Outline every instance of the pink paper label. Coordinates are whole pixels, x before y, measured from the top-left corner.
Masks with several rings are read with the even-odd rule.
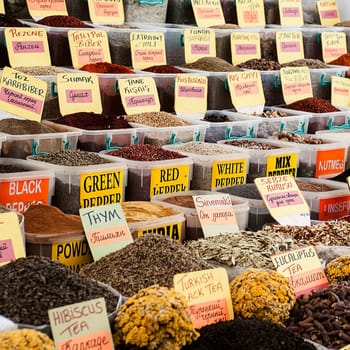
[[[180,97],[188,97],[199,98],[203,98],[205,93],[204,88],[200,87],[190,86],[179,86],[179,91],[178,93]]]
[[[97,350],[101,349],[106,350],[113,350],[114,346],[111,343],[110,335],[108,330],[92,334],[88,333],[78,337],[74,332],[74,338],[73,336],[68,339],[64,340],[57,344],[57,350],[80,349],[86,349]],[[80,326],[83,324],[85,329],[88,328],[87,323],[83,321],[83,317],[82,320],[73,321],[73,325],[79,324]],[[70,330],[70,328],[67,329]]]
[[[12,42],[12,45],[14,53],[40,53],[44,52],[44,45],[42,41],[14,41],[16,42]]]
[[[101,3],[96,3],[95,1],[94,6],[96,16],[105,17],[120,17],[118,5],[115,3],[107,3],[109,2]]]
[[[221,16],[220,12],[218,8],[200,7],[198,9],[198,14],[200,18],[205,19],[221,19]]]
[[[257,52],[257,48],[255,44],[236,44],[235,47],[235,51],[237,55],[245,55],[256,54]]]
[[[155,99],[154,95],[141,95],[143,96],[138,96],[126,97],[126,102],[128,107],[136,107],[149,106],[156,105]]]
[[[300,52],[300,42],[296,41],[289,41],[285,42],[281,42],[280,44],[281,48],[281,52]]]
[[[84,89],[78,90],[80,89],[74,90],[66,90],[66,99],[67,103],[91,103],[92,101],[92,93],[91,89]]]
[[[326,47],[325,49],[325,53],[327,57],[334,57],[334,59],[335,59],[342,55],[346,53],[346,50],[343,48],[334,48]]]
[[[207,44],[191,44],[191,53],[194,54],[209,54],[210,52],[210,46]]]
[[[198,214],[200,218],[202,225],[222,225],[235,224],[237,223],[235,215],[233,210],[230,206],[226,208],[206,208],[200,209]]]
[[[238,83],[234,85],[235,94],[237,97],[249,95],[254,94],[258,94],[259,91],[257,81],[245,81],[247,82]]]
[[[344,88],[334,87],[333,92],[339,95],[348,96],[349,94],[349,90],[346,88]]]
[[[32,112],[37,114],[41,114],[40,113],[42,109],[43,102],[31,96],[26,95],[20,92],[16,91],[3,87],[1,87],[0,94],[0,100],[15,106]]]
[[[258,17],[259,19],[258,12],[259,11],[255,11],[251,10],[253,11],[244,11],[243,14],[244,22],[247,23],[258,23]]]
[[[87,48],[89,49],[77,49],[77,51],[78,61],[80,65],[83,65],[91,63],[102,62],[104,61],[104,53],[102,48],[97,49],[91,48]]]
[[[294,205],[298,205],[303,204],[303,202],[297,191],[292,191],[290,192],[283,192],[275,193],[264,195],[265,198],[269,204],[270,208],[279,208]]]
[[[28,4],[32,10],[37,11],[55,11],[59,12],[67,10],[66,9],[65,0],[54,0],[56,1],[48,0],[28,0]]]
[[[88,239],[91,246],[101,246],[109,244],[118,242],[122,242],[130,239],[130,237],[128,231],[128,227],[125,225],[122,226],[90,231],[87,234]]]
[[[336,10],[323,10],[325,11],[320,11],[321,17],[325,19],[329,19],[338,18],[338,14]]]
[[[6,240],[0,240],[0,263],[8,262],[11,261],[15,260],[15,256],[13,247],[12,242],[12,240],[8,239]]]
[[[300,82],[296,83],[290,83],[284,84],[283,88],[286,95],[290,96],[291,95],[295,95],[306,94],[309,92],[311,92],[311,87],[309,83],[305,82]]]
[[[283,16],[286,17],[292,17],[290,18],[296,17],[300,17],[300,11],[298,7],[284,7],[282,10]]]
[[[141,50],[135,50],[135,61],[140,63],[141,62],[161,62],[165,60],[165,55],[164,50],[160,49],[145,49]]]

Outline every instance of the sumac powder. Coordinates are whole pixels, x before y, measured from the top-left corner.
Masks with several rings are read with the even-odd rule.
[[[135,72],[131,69],[123,65],[116,64],[105,62],[96,62],[98,63],[93,63],[87,64],[81,67],[80,70],[85,71],[92,73],[101,73],[120,74],[135,74]]]

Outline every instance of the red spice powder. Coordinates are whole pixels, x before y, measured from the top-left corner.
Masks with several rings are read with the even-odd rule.
[[[334,112],[339,111],[339,110],[326,100],[314,97],[309,97],[311,98],[307,98],[293,102],[293,103],[282,106],[285,108],[302,111],[314,113],[321,113]]]
[[[95,63],[87,64],[80,68],[80,70],[86,71],[92,73],[103,73],[122,74],[135,74],[135,72],[129,68],[125,66],[122,65],[105,62],[99,62]]]
[[[58,15],[54,15],[52,16],[48,16],[36,22],[37,23],[43,25],[55,27],[80,28],[92,28],[92,26],[86,24],[78,18],[71,16]]]
[[[160,65],[156,66],[153,66],[143,69],[143,71],[163,74],[167,74],[168,73],[173,74],[184,73],[183,71],[173,66],[169,65]]]
[[[328,64],[335,65],[350,66],[350,53],[346,53],[340,56],[336,59],[328,63]]]

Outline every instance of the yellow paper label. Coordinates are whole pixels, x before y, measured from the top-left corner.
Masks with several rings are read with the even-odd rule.
[[[179,223],[169,224],[165,226],[146,227],[143,229],[138,231],[137,236],[138,237],[149,234],[158,234],[164,236],[169,237],[175,240],[176,241],[181,242],[183,241],[182,232],[182,224],[180,221]]]
[[[90,17],[93,23],[102,24],[121,24],[125,21],[123,2],[122,0],[88,0],[88,5]]]
[[[185,63],[191,63],[203,57],[216,57],[216,47],[215,32],[213,29],[203,28],[197,28],[189,29],[187,27],[184,31],[184,41]]]
[[[212,169],[212,180],[211,189],[234,186],[246,183],[247,165],[247,160],[243,159],[244,160],[237,160],[218,162],[213,162]]]
[[[208,27],[216,25],[221,25],[225,24],[225,21],[220,0],[191,0],[192,7],[194,14],[197,26],[200,27]]]
[[[346,346],[341,348],[340,350],[350,350],[350,345],[346,345]]]
[[[265,19],[264,4],[264,0],[236,0],[236,8],[237,12],[238,24],[241,27],[258,27],[265,26],[266,22]]]
[[[25,257],[24,243],[18,220],[17,214],[14,212],[8,212],[6,213],[1,213],[0,216],[0,266],[2,266],[21,257]]]
[[[261,57],[260,37],[259,33],[255,32],[234,32],[230,34],[231,47],[231,51],[232,61],[233,65],[237,65],[247,61],[251,59],[260,59]]]
[[[133,68],[138,69],[142,69],[153,66],[166,64],[166,53],[164,33],[150,32],[131,32],[130,35],[130,41],[131,55]]]
[[[121,98],[123,106],[127,114],[130,114],[146,112],[160,112],[160,105],[158,93],[155,81],[152,77],[136,77],[138,78],[122,79],[118,80],[118,85]]]
[[[266,176],[273,176],[290,175],[294,177],[296,177],[297,170],[298,166],[298,154],[283,154],[285,155],[269,156],[267,159],[267,169]]]
[[[60,111],[62,115],[66,115],[78,112],[87,112],[102,113],[102,105],[98,79],[97,75],[88,73],[84,74],[78,73],[59,73],[57,76],[57,86]]]
[[[346,34],[342,32],[322,32],[321,34],[322,50],[323,60],[327,63],[331,61],[336,59],[347,52]]]
[[[180,165],[175,167],[170,167],[151,169],[150,194],[150,198],[156,195],[165,194],[179,192],[188,191],[189,187],[190,165]]]
[[[93,260],[89,246],[87,241],[85,237],[83,239],[68,241],[59,242],[52,244],[51,259],[58,261],[64,265],[70,268],[72,271],[79,272],[80,268],[84,265],[92,262]]]
[[[304,58],[304,52],[302,32],[293,32],[281,31],[276,33],[276,45],[278,60],[278,62],[282,64],[290,62],[296,60]]]
[[[241,108],[248,107],[265,104],[265,99],[263,91],[261,76],[260,71],[256,70],[252,70],[248,71],[245,71],[229,73],[227,77],[232,103],[237,110]]]
[[[346,78],[340,77],[335,75],[331,77],[331,103],[336,106],[346,107],[350,107],[350,82],[348,78]]]
[[[189,306],[187,310],[192,322],[193,326],[198,329],[204,326],[223,321],[232,320],[234,316],[233,314],[232,303],[227,272],[224,268],[211,269],[177,274],[174,277],[174,289],[184,294],[187,300]]]
[[[5,12],[4,1],[2,0],[0,0],[0,12],[1,14],[5,14]]]
[[[9,67],[5,67],[1,78],[0,91],[0,109],[27,119],[40,121],[44,104],[47,88],[47,83],[41,80],[17,71]]]
[[[282,26],[303,26],[304,24],[302,8],[302,1],[300,0],[279,0],[279,6],[280,22]]]
[[[100,30],[68,30],[68,37],[69,43],[73,66],[74,68],[79,69],[84,65],[92,63],[103,62],[111,62],[107,32]]]
[[[280,69],[280,76],[283,96],[286,103],[288,104],[304,98],[313,97],[310,72],[308,67],[287,67]]]
[[[332,26],[340,22],[340,18],[338,8],[336,1],[323,1],[317,0],[319,1],[316,1],[320,19],[321,25],[326,26]]]
[[[65,16],[68,15],[67,9],[66,5],[65,0],[54,0],[56,1],[48,0],[26,0],[27,2],[27,6],[30,14],[33,19],[36,20],[49,16],[56,15],[61,15]]]
[[[207,77],[203,76],[196,76],[184,74],[177,74],[175,81],[175,111],[178,113],[205,113],[207,109],[207,92],[208,84]]]

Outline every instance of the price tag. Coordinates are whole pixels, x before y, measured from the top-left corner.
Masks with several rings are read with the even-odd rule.
[[[160,112],[160,104],[156,84],[154,79],[150,77],[138,77],[136,78],[122,79],[118,80],[118,84],[119,90],[121,97],[122,104],[127,114],[132,114],[146,112]]]
[[[91,347],[91,344],[99,344],[100,348],[106,350],[113,350],[114,346],[107,314],[105,298],[99,298],[82,302],[59,307],[48,311],[53,337],[57,350],[76,349],[86,349]]]
[[[273,255],[271,258],[274,265],[278,272],[288,278],[291,286],[294,290],[297,298],[303,294],[311,294],[312,290],[322,289],[329,285],[329,283],[316,252],[314,247],[310,246],[284,252],[280,254]]]
[[[273,176],[290,175],[294,177],[296,177],[297,170],[298,166],[298,154],[294,153],[295,154],[288,154],[273,156],[268,156],[267,161],[267,169],[266,176]]]
[[[25,74],[8,67],[4,67],[1,79],[0,88],[0,109],[26,119],[40,121],[46,95],[47,87],[47,83],[41,80]]]
[[[322,1],[318,0],[317,2],[316,0],[317,7],[319,14],[321,25],[326,26],[333,26],[338,23],[340,22],[340,18],[338,8],[336,1]]]
[[[255,179],[254,181],[272,217],[278,222],[283,225],[302,226],[310,226],[310,210],[293,177],[289,175],[281,175],[283,176],[278,176],[259,178]]]
[[[0,266],[2,266],[21,257],[25,257],[24,243],[18,220],[17,214],[14,212],[8,212],[6,213],[1,213],[0,216]]]
[[[0,12],[1,14],[5,14],[5,12],[4,1],[2,0],[0,0]]]
[[[350,105],[350,82],[348,78],[345,78],[333,75],[331,78],[331,102],[334,106],[349,107]]]
[[[166,65],[166,53],[164,33],[149,32],[140,33],[142,32],[131,32],[130,35],[130,41],[132,64],[134,69],[142,69],[158,65]]]
[[[205,237],[212,237],[226,232],[233,233],[240,232],[237,221],[230,197],[228,194],[220,194],[218,195],[201,195],[193,196],[193,199],[202,228]]]
[[[291,32],[281,31],[276,33],[276,47],[277,51],[278,61],[281,64],[287,63],[292,61],[304,58],[304,52],[302,32]]]
[[[260,38],[260,34],[257,32],[232,32],[230,36],[231,46],[231,51],[232,61],[233,65],[237,65],[247,61],[251,59],[260,59],[261,57]]]
[[[116,203],[114,204],[104,205],[92,208],[81,208],[79,212],[87,239],[94,259],[96,261],[110,253],[121,249],[127,245],[133,242],[133,240],[123,212],[120,203]]]
[[[239,27],[264,27],[266,23],[265,19],[264,4],[264,0],[236,0],[236,7],[238,23]]]
[[[54,0],[56,1],[48,0],[26,0],[29,13],[34,20],[37,21],[45,17],[55,15],[62,15],[67,16],[68,14],[66,5],[65,0]]]
[[[5,28],[5,39],[10,63],[12,67],[31,66],[51,66],[51,61],[46,30],[41,28]]]
[[[333,177],[345,171],[345,148],[338,148],[340,149],[324,150],[318,150],[316,156],[316,167],[315,178],[326,178]]]
[[[203,76],[196,76],[184,74],[177,74],[175,81],[175,109],[176,113],[180,113],[188,116],[195,115],[203,117],[207,109],[207,94],[208,84],[207,77]]]
[[[227,79],[232,103],[238,112],[246,113],[251,114],[261,114],[263,111],[265,102],[265,98],[263,90],[261,76],[260,71],[256,70],[251,70],[247,71],[233,72],[227,75]]]
[[[302,1],[300,0],[279,0],[279,6],[280,22],[282,26],[303,26],[304,24],[302,8]]]
[[[123,2],[122,0],[88,0],[88,5],[90,17],[93,23],[102,24],[120,24],[124,23],[125,19],[124,11]]]
[[[87,112],[102,113],[102,105],[98,79],[97,75],[88,73],[84,74],[78,73],[59,73],[57,76],[57,87],[60,111],[62,115],[66,115],[78,112]]]
[[[209,27],[217,25],[221,25],[225,24],[225,21],[221,4],[221,0],[191,0],[192,7],[196,22],[198,27]]]
[[[308,67],[287,67],[280,69],[280,74],[282,89],[284,100],[287,104],[306,98],[313,96],[312,89],[311,79],[310,74]]]
[[[322,50],[323,60],[327,63],[336,59],[347,52],[346,34],[342,32],[322,32],[321,34]]]
[[[203,28],[197,28],[189,29],[187,27],[184,31],[184,41],[185,63],[191,63],[203,57],[216,57],[216,47],[215,32],[213,29]]]
[[[193,326],[197,329],[201,328],[207,325],[213,324],[221,321],[232,320],[234,316],[233,314],[232,303],[227,272],[224,268],[214,268],[216,269],[211,269],[185,273],[177,274],[174,277],[174,289],[184,294],[189,305],[187,310],[192,322]]]
[[[68,30],[68,37],[69,43],[73,66],[74,68],[79,69],[84,65],[92,63],[103,62],[111,62],[107,32],[100,30]]]

